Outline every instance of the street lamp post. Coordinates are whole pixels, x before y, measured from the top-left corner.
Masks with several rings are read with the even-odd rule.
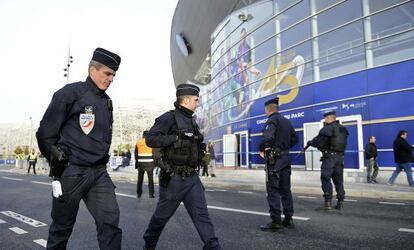
[[[73,56],[71,56],[70,49],[70,41],[69,39],[68,55],[67,63],[67,67],[66,67],[63,69],[65,73],[64,76],[65,78],[66,76],[67,83],[69,83],[69,79],[70,67],[73,62]]]
[[[33,129],[33,121],[32,117],[29,117],[31,123],[30,126],[30,140],[29,149],[33,148],[32,147],[32,143]]]

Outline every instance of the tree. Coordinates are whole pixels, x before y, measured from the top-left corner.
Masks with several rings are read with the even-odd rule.
[[[17,146],[14,151],[15,154],[18,155],[23,153],[23,151],[21,147],[19,146]]]
[[[28,145],[24,145],[26,146],[23,146],[23,152],[25,155],[29,155],[30,154],[30,150]]]

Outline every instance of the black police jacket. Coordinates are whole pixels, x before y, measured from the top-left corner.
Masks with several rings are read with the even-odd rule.
[[[346,128],[336,121],[331,123],[324,126],[319,132],[317,136],[307,143],[309,145],[317,148],[322,151],[343,152],[345,151],[347,143],[347,138],[349,134]]]
[[[112,103],[108,95],[97,87],[89,76],[85,82],[78,82],[66,85],[55,93],[41,121],[36,135],[41,153],[50,161],[50,149],[52,145],[57,145],[61,147],[69,157],[69,162],[75,164],[90,166],[98,164],[106,164],[109,158],[108,154],[112,137],[112,125],[113,121],[112,110]]]
[[[376,143],[367,143],[365,147],[365,156],[367,160],[371,159],[372,158],[376,159],[377,157],[377,148],[375,144]]]
[[[268,119],[265,125],[263,132],[263,140],[260,145],[260,151],[264,151],[265,148],[275,147],[282,151],[286,151],[288,150],[298,143],[298,137],[294,129],[289,120],[282,116],[278,112],[274,112],[276,113],[271,114]]]
[[[176,148],[178,153],[174,156],[179,158],[187,154],[191,154],[191,156],[201,160],[202,155],[201,150],[201,143],[203,139],[198,127],[193,116],[194,112],[183,107],[175,103],[176,109],[165,113],[156,119],[154,125],[149,131],[146,137],[146,142],[149,147],[154,148],[161,148],[163,152],[163,160],[165,160],[172,165],[186,165],[195,162],[190,159],[190,163],[185,159],[174,161],[170,158],[174,157],[168,154],[170,148]],[[183,141],[189,141],[191,142],[185,145],[180,143]],[[187,152],[187,147],[192,153]],[[180,123],[182,128],[178,128]],[[189,138],[182,138],[187,136]],[[180,154],[180,148],[185,150],[181,150]]]
[[[393,146],[394,154],[394,158],[396,163],[405,163],[414,162],[413,152],[414,148],[404,139],[400,137],[397,137],[394,141]]]

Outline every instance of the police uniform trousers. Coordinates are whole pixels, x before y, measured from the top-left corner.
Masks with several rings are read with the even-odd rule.
[[[275,168],[280,170],[275,172],[275,169],[270,166],[268,168],[269,175],[268,178],[268,182],[266,183],[267,195],[267,199],[269,206],[269,212],[272,220],[280,220],[281,214],[282,212],[281,207],[282,204],[283,208],[283,214],[287,217],[292,217],[294,212],[293,205],[293,200],[291,190],[291,165],[286,166],[281,168]],[[278,159],[275,166],[280,167],[277,165],[285,163],[289,159]],[[281,156],[284,158],[289,156]]]
[[[221,249],[218,240],[215,235],[214,228],[209,217],[204,191],[204,188],[197,174],[196,173],[183,179],[180,175],[172,175],[167,187],[159,186],[159,200],[155,211],[151,219],[148,227],[143,237],[147,247],[155,247],[162,231],[170,218],[179,206],[182,201],[195,226],[201,239],[205,243],[203,249]]]
[[[331,178],[334,183],[338,201],[343,201],[345,198],[345,192],[343,184],[343,172],[344,164],[343,166],[344,157],[343,153],[327,153],[323,160],[321,167],[321,183],[325,201],[331,201],[332,197],[333,190],[331,180]]]
[[[47,249],[65,249],[75,223],[80,201],[83,200],[94,219],[97,229],[97,234],[100,250],[106,250],[121,249],[122,230],[118,227],[119,221],[119,209],[115,194],[115,187],[106,170],[106,166],[102,165],[92,167],[80,166],[70,164],[64,171],[60,180],[62,187],[63,195],[58,198],[53,197],[52,211],[51,216],[53,220],[49,229],[49,236],[47,244]]]

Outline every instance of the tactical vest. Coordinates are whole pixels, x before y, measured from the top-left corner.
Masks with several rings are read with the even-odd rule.
[[[329,150],[331,151],[338,152],[344,152],[346,148],[347,144],[347,140],[348,134],[346,128],[339,124],[333,124],[333,130],[332,135],[329,140],[329,144],[330,146]]]
[[[187,117],[178,110],[172,110],[178,131],[178,141],[171,145],[163,149],[163,159],[169,164],[173,166],[189,166],[193,168],[197,168],[200,165],[202,157],[201,144],[203,138],[199,131],[199,128],[194,118],[191,119],[190,124]]]

